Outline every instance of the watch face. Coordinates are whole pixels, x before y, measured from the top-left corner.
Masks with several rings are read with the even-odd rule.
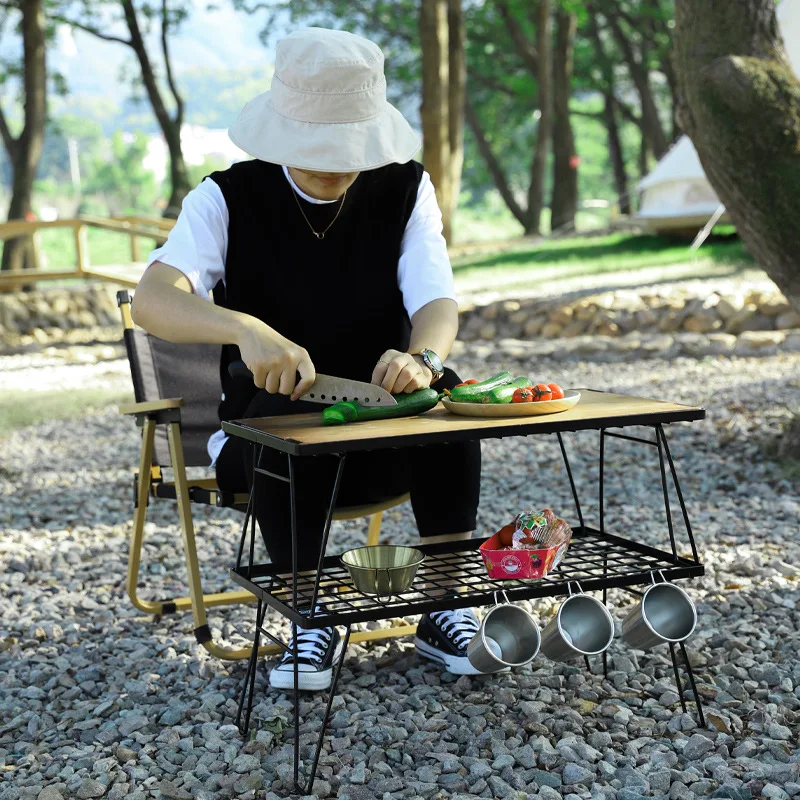
[[[443,365],[441,360],[437,354],[431,350],[425,350],[425,355],[431,366],[436,373],[441,373],[443,370]]]

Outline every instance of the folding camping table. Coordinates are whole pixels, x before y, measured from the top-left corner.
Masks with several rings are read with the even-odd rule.
[[[235,567],[231,571],[232,578],[258,598],[255,639],[239,702],[237,723],[243,735],[248,730],[254,697],[258,647],[261,634],[287,650],[287,646],[263,627],[266,610],[270,606],[297,626],[307,629],[340,626],[347,628],[341,657],[335,666],[330,693],[306,788],[299,783],[300,751],[299,695],[295,668],[294,726],[294,778],[298,792],[311,793],[332,704],[353,624],[457,608],[490,605],[501,590],[510,601],[566,595],[571,582],[578,582],[585,592],[602,591],[604,604],[608,588],[619,588],[640,595],[634,586],[648,583],[658,571],[669,581],[704,574],[664,428],[666,424],[704,419],[705,411],[697,407],[592,390],[581,390],[581,401],[570,410],[550,415],[496,419],[456,416],[440,406],[418,417],[322,427],[319,413],[223,422],[225,432],[252,442],[254,470],[290,484],[293,571],[280,574],[271,564],[254,563],[256,497],[251,493]],[[348,452],[420,446],[439,443],[555,433],[574,500],[577,519],[569,549],[557,570],[539,581],[489,579],[478,548],[484,539],[416,545],[426,556],[410,592],[386,599],[358,593],[337,556],[325,556],[332,515]],[[604,516],[605,439],[610,437],[653,446],[657,451],[670,548],[664,551],[606,531]],[[319,456],[339,459],[316,571],[297,573],[296,491],[294,469],[297,459]],[[599,528],[585,522],[562,434],[587,429],[599,430]],[[677,494],[690,552],[679,553],[670,501],[668,472]],[[287,476],[270,472],[259,466],[264,447],[286,454]],[[701,702],[683,642],[679,644],[700,720],[704,724]],[[686,709],[675,644],[669,645],[682,708]],[[610,430],[643,425],[653,429],[653,439]]]

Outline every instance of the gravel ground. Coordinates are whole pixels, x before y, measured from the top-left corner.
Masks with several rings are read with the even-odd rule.
[[[689,648],[710,724],[701,730],[693,713],[682,715],[667,651],[633,652],[616,639],[610,650],[608,679],[597,662],[588,673],[579,662],[561,666],[541,658],[509,675],[457,678],[415,658],[411,640],[350,647],[314,792],[320,797],[387,798],[543,797],[550,800],[718,797],[800,797],[800,535],[798,478],[764,455],[800,397],[800,353],[764,357],[607,363],[536,361],[536,375],[563,383],[673,399],[707,407],[707,420],[667,429],[707,572],[689,588],[701,616]],[[152,620],[129,606],[123,592],[131,512],[131,470],[138,457],[136,428],[108,408],[79,419],[44,423],[0,437],[0,764],[0,800],[19,798],[245,798],[285,796],[291,784],[290,705],[285,696],[267,691],[265,671],[258,671],[257,731],[244,742],[231,724],[244,665],[218,662],[195,644],[188,614]],[[524,506],[549,506],[571,518],[575,515],[554,437],[486,442],[479,533],[489,535]],[[663,548],[668,543],[655,452],[630,442],[608,443],[607,528]],[[181,592],[180,532],[172,503],[151,504],[144,580],[152,597]],[[197,507],[196,525],[207,590],[231,588],[226,569],[233,559],[240,516]],[[568,435],[567,443],[589,523],[596,521],[597,433]],[[530,364],[501,361],[486,346],[471,346],[456,353],[461,374],[532,370]],[[211,612],[213,634],[231,644],[243,644],[253,624],[252,608]],[[125,379],[124,364],[101,358],[94,370],[77,362],[81,386]],[[383,535],[396,543],[416,541],[409,507],[387,512]],[[336,523],[331,547],[338,551],[363,543],[364,525]],[[26,353],[24,362],[0,359],[0,371],[13,366],[17,390],[45,357]],[[319,723],[326,698],[308,695],[300,707],[307,731]],[[618,621],[633,601],[628,594],[612,591],[608,604]],[[555,601],[538,601],[529,607],[543,623],[555,609]],[[305,758],[315,735],[301,738]],[[268,618],[285,635],[280,619]],[[59,374],[58,385],[74,385]]]

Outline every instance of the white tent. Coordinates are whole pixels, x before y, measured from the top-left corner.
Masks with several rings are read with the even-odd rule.
[[[654,231],[700,230],[720,208],[721,204],[715,192],[706,178],[697,153],[690,139],[685,135],[680,137],[659,162],[652,172],[639,182],[638,187],[641,192],[640,208],[635,217]],[[787,53],[796,73],[800,76],[800,0],[781,0],[778,6],[777,15]],[[718,222],[728,222],[728,215],[723,213]]]

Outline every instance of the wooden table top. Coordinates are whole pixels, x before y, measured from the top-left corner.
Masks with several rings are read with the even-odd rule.
[[[514,418],[482,418],[458,416],[447,411],[441,404],[420,416],[328,426],[321,425],[321,412],[230,421],[221,424],[225,432],[293,455],[314,455],[479,439],[638,425],[648,425],[701,419],[705,417],[705,409],[675,403],[580,388],[581,398],[577,405],[567,411],[537,416]]]

